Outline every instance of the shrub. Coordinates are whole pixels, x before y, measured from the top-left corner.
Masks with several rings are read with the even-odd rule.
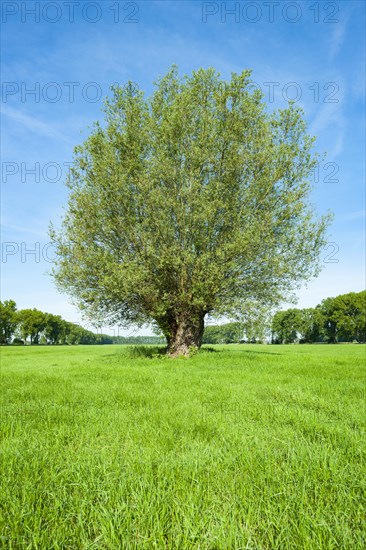
[[[24,345],[24,341],[22,339],[18,338],[14,338],[13,342],[12,340],[12,345]]]

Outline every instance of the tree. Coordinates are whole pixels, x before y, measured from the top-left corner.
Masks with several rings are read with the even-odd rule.
[[[189,354],[190,348],[201,346],[205,315],[218,314],[230,317],[254,303],[272,305],[277,304],[319,271],[319,254],[325,243],[325,232],[330,216],[318,218],[309,204],[310,176],[317,163],[317,155],[312,153],[314,138],[308,137],[302,111],[291,104],[285,109],[268,114],[260,91],[254,90],[249,71],[231,75],[231,81],[223,81],[214,69],[200,70],[182,79],[174,66],[156,85],[151,98],[146,99],[138,86],[130,82],[125,87],[113,86],[113,96],[105,101],[105,124],[97,123],[84,143],[75,148],[73,167],[68,183],[70,190],[68,208],[60,230],[51,227],[50,233],[58,251],[54,275],[60,289],[70,294],[86,314],[107,324],[133,325],[154,322],[168,340],[168,351],[172,356]]]
[[[45,312],[44,334],[48,342],[52,344],[56,344],[63,340],[63,334],[65,330],[66,326],[65,327],[65,322],[60,316],[52,314],[46,313]]]
[[[274,341],[280,343],[288,344],[293,343],[298,339],[300,331],[302,325],[301,310],[293,308],[295,309],[288,309],[284,311],[280,311],[275,314],[273,318],[272,325],[272,331],[274,335]]]
[[[223,343],[223,339],[222,334],[220,328],[220,326],[209,325],[204,328],[204,331],[202,339],[202,343],[207,344],[218,344]]]
[[[324,317],[324,332],[329,343],[334,343],[340,340],[351,341],[355,339],[359,342],[364,342],[366,339],[366,290],[359,293],[350,293],[323,300],[320,306]]]
[[[263,305],[257,303],[252,305],[252,307],[247,307],[245,311],[239,313],[237,316],[241,329],[242,333],[240,338],[245,341],[253,343],[266,341],[269,335],[271,324],[271,311]]]
[[[9,344],[16,329],[17,325],[17,320],[16,305],[15,301],[11,300],[5,300],[4,302],[0,302],[0,344]]]
[[[292,343],[299,341],[306,343],[313,343],[321,340],[321,336],[324,320],[322,312],[317,305],[317,308],[312,308],[298,309],[292,308],[282,311],[277,312],[273,317],[272,322],[272,330],[274,343]]]
[[[307,308],[300,310],[300,322],[298,331],[301,333],[302,341],[305,343],[311,343],[318,342],[322,340],[322,328],[324,323],[324,319],[321,311],[318,306],[315,308]]]
[[[84,329],[78,325],[71,323],[67,322],[66,333],[66,343],[69,344],[79,344]]]
[[[211,326],[205,326],[202,343],[214,344],[218,344],[239,343],[242,337],[243,332],[243,328],[240,323],[236,322],[232,322],[221,325]]]
[[[19,311],[17,315],[19,325],[19,329],[21,336],[25,340],[25,343],[29,335],[31,344],[38,344],[40,336],[44,329],[46,324],[46,314],[40,311],[35,308],[31,309],[24,309]]]
[[[366,290],[358,293],[350,293],[331,298],[327,298],[314,308],[301,309],[290,309],[278,312],[273,316],[272,323],[273,341],[277,343],[292,343],[300,336],[302,341],[310,343],[324,340],[330,343],[335,343],[339,341],[351,341],[366,342]]]

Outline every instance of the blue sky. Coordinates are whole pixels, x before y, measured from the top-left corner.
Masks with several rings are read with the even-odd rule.
[[[83,2],[26,2],[2,1],[2,179],[1,183],[2,199],[2,300],[12,298],[20,308],[32,307],[62,315],[67,320],[81,322],[80,314],[64,295],[58,293],[48,273],[52,266],[52,250],[48,245],[47,229],[51,220],[58,225],[68,195],[64,183],[73,149],[88,134],[88,125],[102,117],[101,104],[113,83],[134,80],[149,94],[154,80],[175,63],[184,74],[200,67],[215,67],[223,77],[229,77],[231,72],[251,68],[253,79],[263,91],[270,109],[285,106],[287,99],[296,99],[304,109],[311,133],[317,136],[316,149],[328,154],[315,177],[312,200],[321,214],[331,209],[336,215],[329,232],[329,246],[322,258],[324,268],[320,276],[299,292],[299,307],[313,307],[325,297],[365,289],[365,2],[356,0],[329,2],[207,2],[193,1]]]

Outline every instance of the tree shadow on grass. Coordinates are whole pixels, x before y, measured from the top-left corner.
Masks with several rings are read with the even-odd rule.
[[[274,352],[258,351],[246,350],[240,351],[242,350],[236,350],[242,353],[248,354],[261,355],[272,355],[270,356],[279,355],[283,355],[283,353]]]
[[[166,355],[166,346],[153,346],[137,345],[129,348],[129,355],[134,358],[154,358],[161,357]]]
[[[129,352],[130,357],[137,358],[158,358],[167,357],[167,346],[154,346],[136,345],[129,348]],[[259,356],[262,355],[284,355],[281,353],[275,352],[271,352],[252,350],[242,350],[234,349],[229,351],[232,353],[248,354],[252,356],[255,355]],[[214,354],[226,353],[228,350],[218,349],[211,347],[201,347],[197,352],[198,355],[202,355],[216,353]]]
[[[129,355],[134,358],[157,358],[168,357],[167,352],[167,346],[153,346],[137,345],[129,347]],[[215,353],[219,353],[223,350],[217,350],[211,347],[206,347],[199,349],[196,353],[200,355]]]
[[[199,351],[200,354],[205,353],[219,353],[224,350],[218,350],[211,347],[202,347]]]
[[[254,355],[272,355],[270,356],[279,355],[283,355],[283,353],[273,352],[262,351],[258,350],[236,349],[218,349],[202,347],[199,352],[200,353],[204,352],[227,353],[228,351],[231,353],[245,354]]]

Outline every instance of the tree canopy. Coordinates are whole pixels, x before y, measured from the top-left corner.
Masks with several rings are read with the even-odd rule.
[[[292,343],[296,341],[300,341],[309,343],[322,341],[332,343],[340,341],[349,341],[366,342],[366,290],[358,293],[350,293],[324,299],[321,303],[314,308],[298,309],[290,309],[279,311],[273,316],[272,324],[273,342],[278,343]]]
[[[332,342],[336,342],[340,340],[350,340],[354,339],[360,342],[366,342],[366,290],[359,293],[350,293],[323,300],[320,306],[324,314],[324,331],[327,341]]]
[[[170,355],[187,354],[192,346],[200,347],[206,314],[233,316],[253,303],[276,305],[319,271],[319,254],[326,241],[325,234],[330,216],[317,217],[309,201],[310,176],[317,163],[317,155],[312,152],[314,139],[308,135],[302,111],[293,105],[271,113],[267,111],[261,92],[253,87],[249,70],[232,74],[230,81],[224,81],[214,69],[202,69],[182,78],[174,66],[168,74],[157,81],[154,91],[148,99],[135,83],[112,87],[112,96],[105,101],[105,123],[96,122],[89,137],[77,147],[68,185],[70,189],[68,208],[60,230],[50,229],[58,257],[54,275],[60,289],[68,293],[91,318],[102,319],[104,323],[127,325],[154,322],[167,339]]]
[[[16,304],[14,300],[6,300],[0,303],[0,344],[25,344],[29,340],[32,345],[45,344],[112,344],[116,339],[111,336],[103,334],[96,334],[74,323],[66,321],[60,316],[41,311],[36,308],[17,310]]]
[[[4,302],[0,302],[0,344],[8,344],[11,340],[14,332],[17,326],[17,315],[16,304],[14,300],[5,300]]]

